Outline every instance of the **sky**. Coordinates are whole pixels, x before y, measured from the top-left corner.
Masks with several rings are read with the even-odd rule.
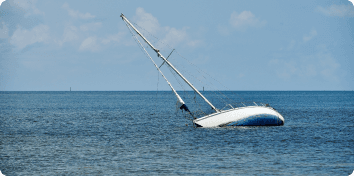
[[[178,1],[168,0],[131,0],[127,1],[111,0],[100,1],[86,0],[61,1],[33,0],[5,0],[0,7],[0,91],[67,91],[71,89],[75,91],[144,91],[169,90],[168,86],[149,59],[138,46],[120,15],[122,13],[132,22],[137,25],[166,57],[175,49],[169,60],[198,88],[241,91],[256,90],[354,90],[354,4],[347,0],[309,0],[287,1],[278,0],[258,1],[225,0],[221,1],[201,0],[182,0]],[[160,68],[168,79],[177,90],[187,89],[169,70],[166,64]],[[159,66],[163,62],[149,49],[150,54]],[[206,82],[201,79],[210,80]]]

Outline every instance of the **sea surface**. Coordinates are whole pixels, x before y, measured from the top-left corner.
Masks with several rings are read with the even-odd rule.
[[[176,99],[170,91],[140,91],[66,92],[0,92],[0,171],[7,176],[26,175],[332,175],[350,175],[354,169],[354,91],[229,91],[217,92],[237,103],[243,101],[267,102],[285,117],[285,126],[257,127],[208,128],[195,128],[180,110],[176,109]],[[206,110],[210,109],[203,104],[199,105],[193,102],[197,99],[193,92],[181,93],[191,111],[198,108]],[[203,92],[209,100],[221,109],[225,104],[212,92]]]

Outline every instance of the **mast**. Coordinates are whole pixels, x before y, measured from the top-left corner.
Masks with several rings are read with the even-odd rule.
[[[181,97],[179,95],[167,79],[164,75],[160,69],[156,64],[149,54],[145,49],[141,43],[137,38],[135,35],[134,36],[137,40],[137,41],[141,46],[147,55],[153,63],[154,65],[166,81],[174,93],[177,98],[178,101],[181,105],[182,103],[182,106],[179,108],[181,108],[181,110],[183,105],[185,106],[185,104]],[[189,112],[188,108],[186,108],[188,107],[184,108],[185,110]]]
[[[122,13],[121,15],[122,19],[130,26],[131,26],[140,37],[142,37],[143,40],[157,53],[158,57],[161,57],[177,74],[192,88],[200,97],[204,99],[204,101],[210,105],[212,109],[216,111],[217,112],[219,112],[219,110],[206,99],[191,83],[175,68],[164,56],[160,53],[158,49],[157,49],[141,34],[128,20]]]

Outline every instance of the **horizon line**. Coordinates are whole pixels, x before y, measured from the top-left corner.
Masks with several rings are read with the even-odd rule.
[[[133,92],[131,91],[138,92],[155,92],[162,91],[160,92],[173,91],[171,90],[0,90],[0,92]],[[354,90],[204,90],[204,92],[206,92],[211,91],[209,92],[216,91],[354,91]],[[182,91],[193,92],[193,90],[175,90],[178,91]],[[201,92],[203,92],[203,90],[198,90]]]

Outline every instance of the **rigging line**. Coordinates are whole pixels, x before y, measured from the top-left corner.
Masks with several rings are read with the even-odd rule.
[[[169,69],[172,74],[175,78],[179,84],[180,86],[184,91],[185,93],[185,90],[183,84],[180,83],[180,80],[177,79],[176,74],[176,72],[175,74],[169,66],[168,67]],[[188,120],[194,121],[192,120],[194,119],[189,118],[188,119],[188,115],[184,113],[181,115],[183,116]],[[188,114],[190,115],[194,118],[194,112],[193,114],[191,113]],[[177,115],[178,107],[177,109],[176,107],[176,117]]]
[[[221,96],[214,91],[211,91],[214,95],[226,105],[230,104],[221,97],[219,97]],[[204,82],[198,78],[193,75],[194,74],[188,74],[190,75],[195,79],[202,83],[202,84],[206,84],[209,86],[211,85],[206,82]],[[198,101],[195,100],[195,96],[194,98],[194,103],[199,106],[199,110],[205,114],[202,109],[201,106]],[[233,101],[229,99],[231,103],[232,101],[233,102]],[[188,71],[185,72],[189,73]],[[171,72],[173,73],[172,70]],[[222,93],[221,95],[223,95]],[[226,98],[228,98],[227,96]],[[235,103],[232,103],[233,104]]]
[[[166,59],[167,60],[168,60],[168,59],[171,55],[175,49],[173,49],[171,53],[170,53]],[[161,68],[162,65],[163,67],[163,65],[166,61],[163,61],[163,62],[160,66],[159,68]]]
[[[209,75],[209,74],[205,72],[195,65],[190,62],[185,58],[178,52],[177,52],[179,56],[188,61],[189,63],[190,64],[196,67],[198,72],[200,73],[199,70],[203,72],[216,81],[220,84],[225,88],[232,92],[232,93],[238,97],[243,101],[246,101],[243,98],[238,95],[234,93],[227,87],[213,77]],[[157,41],[158,42],[162,43],[163,44],[169,48],[172,49],[172,47],[166,43],[163,42],[158,38],[152,34],[148,31],[144,29],[144,28],[133,22],[134,24],[146,32],[151,36],[155,38]],[[217,91],[232,102],[236,103],[235,102],[235,101],[230,99],[225,95],[219,91]],[[201,75],[206,79],[202,74]],[[216,88],[215,85],[214,87]],[[162,50],[164,50],[163,48]]]
[[[223,101],[224,103],[228,104],[228,102],[224,100],[223,96],[224,97],[231,103],[232,101],[232,103],[236,103],[235,101],[229,98],[219,90],[218,90],[216,86],[204,76],[202,74],[203,79],[204,78],[203,80],[198,78],[191,74],[191,75],[201,83],[206,85],[215,89],[216,90],[209,90],[218,97],[218,99]],[[220,94],[221,96],[218,95]],[[203,81],[204,80],[206,81]]]
[[[169,65],[168,67],[167,65],[167,67],[174,77],[177,82],[178,82],[180,86],[183,90],[184,91],[184,95],[185,95],[187,91],[186,90],[181,82],[181,79],[180,81],[179,76],[178,78],[176,74]],[[190,95],[187,93],[188,98],[191,99],[192,99]],[[195,92],[194,90],[193,92]]]
[[[194,99],[188,94],[190,93],[187,93],[183,85],[180,81],[176,75],[176,73],[171,70],[173,69],[168,66],[168,68],[176,80],[179,84],[180,86],[184,91],[184,95],[187,95],[188,99]],[[199,111],[203,113],[204,115],[208,115],[205,113],[204,113],[202,109],[200,104],[198,102],[194,102],[195,106],[196,104],[198,108],[197,111],[193,111],[193,115],[191,114],[190,114],[193,118],[195,117],[199,117],[199,116],[201,113],[196,114],[198,113],[195,112],[199,112]],[[185,118],[187,118],[186,115],[187,114],[184,114]],[[194,93],[196,92],[194,91],[193,91]]]
[[[128,27],[131,33],[134,37],[136,40],[139,45],[140,43],[140,45],[145,52],[146,54],[150,59],[153,63],[157,69],[167,82],[171,88],[178,100],[181,104],[184,104],[183,100],[180,97],[174,89],[167,79],[158,67],[154,61],[143,46],[136,36],[134,34],[127,24],[126,24]],[[190,113],[192,112],[189,112],[191,116],[194,116]],[[193,121],[193,119],[189,119],[192,121]]]
[[[163,44],[171,49],[173,49],[171,46],[163,42],[158,38],[142,27],[137,24],[133,22],[131,22],[146,32],[151,36],[154,37],[157,41],[158,42],[162,43]],[[128,18],[127,19],[130,21]]]
[[[217,87],[218,86],[216,86],[202,74],[197,70],[202,77],[204,79],[200,79],[196,77],[192,74],[187,71],[188,73],[194,77],[196,78],[194,79],[196,79],[203,84],[207,84],[209,87],[214,88],[214,90],[210,90],[210,91],[215,92],[217,92],[222,95],[227,99],[232,102],[234,101],[231,100],[220,91]],[[204,81],[201,80],[206,80]]]
[[[179,86],[183,89],[184,92],[184,96],[185,96],[185,92],[186,92],[184,87],[183,84],[180,81],[179,79],[178,80],[175,73],[171,69],[170,67],[168,67],[169,68],[169,70],[172,74],[174,76],[175,79],[178,82]],[[185,98],[185,97],[184,98]]]
[[[206,82],[201,81],[200,79],[196,77],[188,71],[184,70],[186,69],[178,68],[181,70],[186,73],[187,73],[191,76],[198,80],[199,82],[203,84],[207,84],[208,86],[213,87],[213,88],[218,91],[215,91],[211,90],[212,93],[216,95],[218,99],[224,102],[225,104],[236,103],[234,100],[232,100],[225,95],[219,90],[217,88],[214,84],[210,81],[202,74],[201,73],[198,69],[199,69],[199,68],[194,65],[197,69],[194,70],[196,70],[201,74],[205,81]],[[222,97],[223,96],[224,97],[230,102],[225,101]],[[221,96],[220,96],[215,92],[217,92],[221,95],[223,95]],[[180,57],[184,57],[182,56],[179,54]],[[190,65],[192,65],[194,64],[191,64],[189,61]],[[174,61],[178,62],[177,60]],[[178,63],[177,65],[179,65]]]
[[[139,41],[136,40],[138,40],[132,31],[129,25],[125,22],[127,27],[128,27],[128,28],[134,39],[137,43],[139,47],[142,51],[147,58],[148,56],[144,50],[143,51],[143,47]]]
[[[188,69],[184,69],[182,65],[181,67],[179,63],[177,60],[174,61],[178,63],[179,64],[175,64],[177,68],[178,67],[180,71],[181,69],[183,73],[187,73],[187,74],[200,82],[204,84],[205,83],[207,82],[204,82],[195,76],[193,76],[195,75],[191,73]],[[208,81],[204,76],[203,78],[207,81]],[[217,86],[212,85],[211,88],[212,86],[216,87]],[[211,82],[210,84],[212,84]]]
[[[209,91],[211,92],[220,100],[224,103],[227,104],[228,104],[228,102],[224,100],[220,95],[219,97],[219,93],[218,95],[215,91]],[[213,86],[209,86],[211,85],[206,82],[204,82],[196,77],[192,75],[191,76],[193,77],[201,83],[208,86],[212,87]]]
[[[198,105],[200,111],[201,111],[205,114],[202,109],[201,107],[203,106],[198,102],[200,101],[196,101],[195,95],[194,97],[194,98],[189,97],[189,98],[195,100],[193,102],[197,105]],[[226,104],[230,104],[228,103],[225,101],[224,102],[224,98],[223,100],[218,94],[213,91],[212,92],[214,95],[215,93],[215,96],[225,104],[228,105]],[[194,94],[197,92],[193,91],[194,93]]]
[[[136,26],[147,32],[148,34],[152,36],[158,40],[160,40],[158,38],[154,36],[149,32],[142,27],[137,24],[138,23],[132,22],[130,22],[136,25],[134,26]],[[124,17],[130,21],[131,21],[128,17],[124,16]],[[123,19],[123,21],[124,21],[124,20]],[[125,23],[126,23],[126,22],[125,21]],[[156,43],[156,42],[155,41],[155,43]]]
[[[146,30],[142,27],[135,23],[133,24],[137,25],[140,28],[145,31],[151,36],[157,39],[157,41],[163,44],[171,49],[173,48],[167,44],[163,42],[153,35],[148,31]],[[219,91],[218,91],[220,94],[224,96],[232,102],[233,102],[233,101]],[[199,68],[187,60],[191,65],[193,65],[197,68],[198,68],[197,70],[200,74],[200,71],[198,70]],[[218,82],[222,85],[227,88],[226,86],[225,86],[215,79],[208,74],[209,76]],[[183,56],[182,57],[179,53],[177,54],[181,56],[179,57],[181,57],[186,60]],[[225,104],[225,101],[221,98],[222,101],[224,101]],[[202,76],[207,80],[203,75]],[[213,92],[214,94],[216,93],[214,92]],[[220,99],[220,98],[218,95],[219,99]],[[228,104],[227,101],[226,104]],[[243,99],[242,97],[241,99]]]
[[[203,96],[186,78],[168,61],[166,59],[159,51],[159,50],[154,47],[137,29],[125,18],[123,14],[121,16],[123,20],[125,20],[135,31],[144,41],[148,43],[151,48],[156,52],[158,57],[160,57],[178,74],[193,90],[197,92],[199,96],[203,98],[205,102],[206,102],[211,106],[214,111],[219,112],[220,112],[214,105],[210,103],[210,101]],[[183,102],[182,104],[184,104],[183,100],[182,101],[180,97],[177,93],[173,88],[171,84],[169,84],[175,94],[180,102]],[[185,106],[184,109],[186,109],[187,110]]]
[[[162,45],[169,47],[167,48],[172,49],[172,47],[167,44],[163,42],[158,38],[152,34],[144,28],[140,26],[134,22],[130,22],[136,25],[137,27],[146,32],[146,33],[143,34],[147,34],[152,37],[156,39],[158,41],[153,41],[154,44],[159,43],[161,43],[159,44],[157,44],[156,47],[158,47],[160,51],[168,52],[167,51],[164,47],[159,46],[161,45],[160,44],[164,44]],[[127,17],[124,18],[126,18],[130,21]]]
[[[187,95],[189,100],[190,99],[192,98],[190,96],[187,92],[186,94],[186,90],[183,85],[180,81],[180,79],[178,79],[177,75],[176,77],[176,73],[172,70],[173,69],[168,66],[169,71],[171,72],[175,79],[179,84],[182,89],[183,89],[184,93],[184,95]],[[200,109],[200,106],[198,103],[199,107]]]
[[[205,84],[208,86],[213,87],[217,87],[215,86],[209,81],[209,83],[201,81],[201,80],[196,77],[188,71],[183,69],[179,69],[183,71],[184,71],[184,75],[186,73],[190,76],[189,79],[192,77],[193,78],[196,80],[198,80],[200,83]],[[230,103],[226,101],[214,91],[211,91],[215,96],[225,104],[230,104]],[[219,94],[223,95],[231,102],[236,103],[230,99],[223,94],[219,91]],[[204,77],[204,78],[206,81],[208,80]]]
[[[153,35],[148,31],[146,30],[142,27],[135,23],[134,24],[136,25],[140,28],[145,31],[151,36],[155,38],[160,42],[164,44],[164,45],[169,47],[170,49],[171,47],[169,45],[163,42]],[[221,97],[222,101],[224,101],[225,104],[225,102]],[[220,99],[220,98],[218,95],[219,99]],[[227,101],[226,104],[228,104]],[[198,70],[197,71],[200,73]]]
[[[182,58],[188,62],[190,64],[197,68],[196,70],[202,75],[200,72],[200,71],[206,74],[213,79],[223,86],[225,88],[229,90],[230,92],[231,90],[216,79],[210,75],[206,72],[201,69],[194,64],[192,63],[184,57],[176,50],[177,54]],[[232,93],[239,97],[242,101],[245,101],[244,98],[243,98],[240,96],[234,93]]]
[[[154,61],[152,59],[140,42],[136,37],[129,26],[126,24],[128,27],[128,28],[130,31],[135,41],[139,44],[141,45],[139,47],[142,51],[144,48],[144,51],[142,52],[146,53],[144,54],[150,58],[150,59],[154,64],[156,68],[158,68]],[[193,123],[193,119],[187,118],[187,117],[186,113],[184,116],[187,120],[191,120]],[[168,82],[167,80],[159,69],[158,69],[159,71],[166,80]],[[192,117],[194,116],[190,113],[190,114]]]
[[[168,68],[169,70],[172,74],[176,80],[179,84],[181,88],[185,91],[185,89],[183,85],[180,81],[181,80],[177,79],[176,75],[169,66]]]
[[[184,95],[187,94],[187,95],[189,99],[194,99],[192,98],[191,97],[188,93],[186,93],[186,91],[183,85],[180,81],[176,75],[176,73],[172,70],[173,69],[168,66],[168,68],[176,80],[184,91]],[[198,102],[196,103],[195,104],[199,106],[199,110],[202,111],[201,106]],[[194,93],[196,92],[194,91],[193,91]]]
[[[146,32],[146,33],[143,34],[147,34],[152,37],[156,39],[158,41],[153,41],[154,45],[156,43],[159,43],[167,47],[167,48],[175,50],[173,47],[166,43],[161,40],[154,35],[144,28],[140,26],[136,23],[134,22],[130,22],[136,25],[137,27]],[[168,50],[167,50],[163,47],[161,45],[157,44],[159,46],[155,46],[158,47],[160,51],[168,52]],[[126,16],[125,18],[127,18],[129,20]]]
[[[156,95],[156,99],[157,101],[155,101],[155,114],[157,111],[157,107],[156,102],[157,104],[158,99],[158,93],[159,79],[159,73],[157,70],[157,86]]]

